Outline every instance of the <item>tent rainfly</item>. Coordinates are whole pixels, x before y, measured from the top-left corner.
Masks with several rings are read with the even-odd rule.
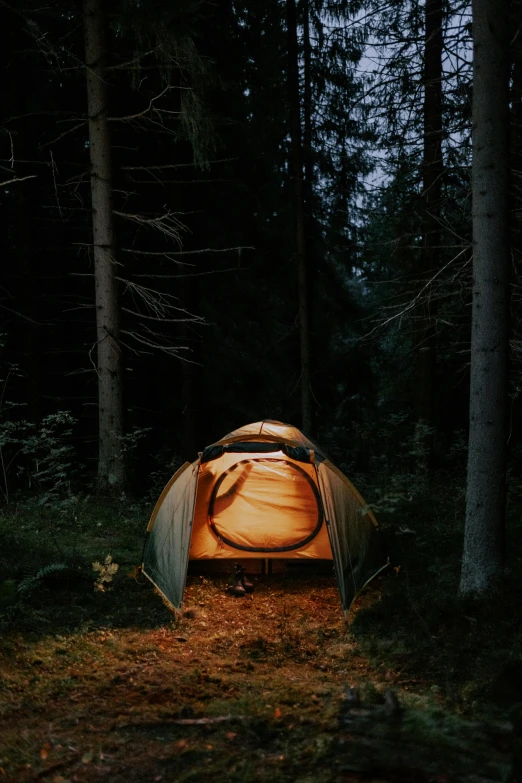
[[[343,611],[347,612],[357,593],[388,564],[377,523],[360,494],[342,472],[323,456],[313,443],[295,427],[275,421],[268,420],[247,425],[232,432],[203,451],[195,462],[183,464],[170,480],[159,497],[148,525],[142,565],[143,572],[175,610],[181,610],[189,560],[207,559],[282,558],[312,558],[333,560]]]

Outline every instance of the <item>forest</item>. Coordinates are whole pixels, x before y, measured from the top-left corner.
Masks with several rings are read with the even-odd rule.
[[[483,783],[522,780],[522,283],[522,0],[147,0],[1,0],[0,55],[4,76],[0,125],[0,212],[3,223],[0,312],[0,782],[191,781],[298,783]],[[193,558],[183,537],[172,539],[175,558],[186,547],[179,603],[143,567],[154,519],[185,502],[170,479],[191,462],[201,479],[218,454],[233,461],[250,454],[238,432],[253,423],[298,434],[269,447],[267,436],[245,438],[256,451],[237,486],[252,484],[262,467],[285,459],[316,500],[329,557],[251,546],[248,560],[230,550],[217,563]],[[324,501],[324,465],[358,500],[343,520]],[[365,558],[362,525],[375,525],[382,548],[378,567],[356,577],[355,540]],[[248,590],[233,591],[235,560],[246,565]],[[188,537],[197,526],[196,499],[186,513]],[[270,485],[261,485],[256,503],[270,503]],[[223,473],[212,494],[209,529],[219,486],[228,487]],[[335,513],[347,537],[331,533]]]

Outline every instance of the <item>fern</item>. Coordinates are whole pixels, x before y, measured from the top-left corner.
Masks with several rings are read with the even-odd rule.
[[[36,588],[40,586],[45,579],[52,574],[69,569],[64,563],[52,563],[39,569],[35,575],[26,577],[18,585],[17,590],[20,595],[27,598]]]

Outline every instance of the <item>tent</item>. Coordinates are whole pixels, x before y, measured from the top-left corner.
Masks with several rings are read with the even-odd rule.
[[[293,426],[269,420],[243,426],[206,448],[192,464],[187,462],[178,469],[161,493],[149,521],[145,543],[142,570],[171,606],[177,610],[181,609],[189,560],[264,558],[319,558],[333,561],[343,609],[347,611],[357,593],[388,564],[377,523],[360,494],[342,472],[334,466],[306,436]]]

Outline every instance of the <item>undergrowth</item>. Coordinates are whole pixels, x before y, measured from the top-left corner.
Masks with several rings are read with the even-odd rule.
[[[408,494],[404,485],[391,502],[372,487],[362,487],[368,496],[376,498],[380,523],[393,566],[372,590],[375,600],[367,601],[364,592],[354,605],[350,627],[354,643],[386,681],[387,671],[394,671],[402,687],[413,693],[423,693],[427,700],[467,714],[491,709],[505,713],[515,712],[522,701],[522,590],[520,524],[513,508],[509,526],[508,567],[504,591],[480,602],[458,601],[457,594],[463,531],[464,495],[460,482],[441,475],[436,481]],[[0,629],[21,628],[38,632],[48,621],[41,618],[49,601],[55,608],[54,622],[61,616],[65,625],[81,616],[85,620],[105,602],[114,623],[126,622],[133,609],[118,604],[119,595],[134,567],[141,562],[144,529],[150,509],[121,499],[110,502],[79,495],[72,506],[60,504],[43,505],[30,501],[5,506],[0,515],[0,537],[4,544],[0,552]],[[310,641],[304,618],[296,618],[288,601],[283,602],[277,626],[278,641],[262,636],[246,639],[237,651],[245,662],[270,658],[276,665],[282,658],[307,661],[317,640]],[[100,574],[93,571],[93,563],[109,563],[112,575],[107,595],[95,596]],[[220,597],[225,584],[208,579],[200,584],[213,601]],[[218,634],[213,642],[216,650],[227,646],[228,638]]]
[[[89,496],[77,496],[72,503],[55,502],[43,505],[33,499],[11,503],[0,510],[0,632],[15,627],[38,630],[42,625],[41,608],[51,602],[56,610],[54,621],[79,611],[74,605],[81,602],[88,606],[95,588],[100,589],[100,578],[109,583],[120,565],[127,573],[140,563],[147,509],[120,499],[116,501],[99,500]],[[103,573],[92,568],[100,561],[104,562]],[[107,567],[112,573],[111,579],[107,579]]]
[[[413,490],[408,500],[401,492],[401,500],[387,507],[385,498],[379,518],[394,568],[389,579],[384,580],[380,600],[356,614],[352,627],[357,642],[376,667],[390,667],[400,672],[405,687],[434,694],[438,702],[465,714],[516,714],[522,699],[522,575],[520,567],[522,560],[521,522],[515,506],[510,509],[507,534],[507,565],[502,589],[479,601],[458,599],[458,593],[465,510],[464,483],[453,476],[439,475],[419,491]]]
[[[455,716],[509,718],[522,735],[522,540],[517,511],[520,493],[513,493],[509,524],[508,561],[504,590],[478,603],[457,599],[464,516],[464,482],[457,472],[428,478],[414,438],[400,471],[385,458],[363,477],[344,467],[378,518],[393,567],[361,592],[345,624],[333,575],[275,574],[255,577],[255,594],[237,600],[226,593],[227,576],[189,576],[184,614],[174,616],[135,567],[140,564],[145,528],[153,502],[135,503],[123,496],[111,501],[75,491],[66,479],[69,450],[61,445],[58,427],[69,421],[59,419],[31,446],[29,466],[47,459],[31,496],[10,493],[0,513],[0,666],[5,675],[0,684],[0,727],[14,748],[0,750],[0,769],[15,770],[22,782],[45,774],[48,753],[89,783],[99,772],[127,782],[134,763],[147,779],[161,780],[162,742],[169,744],[169,774],[177,780],[295,781],[295,769],[307,769],[306,783],[330,783],[329,758],[344,688],[359,686],[365,705],[380,705],[387,689],[394,688],[408,708],[423,712],[412,717],[415,730],[427,743],[444,710]],[[182,731],[171,722],[202,717],[230,724]],[[86,716],[102,729],[104,745],[95,743],[85,728]],[[49,720],[64,737],[49,741]],[[130,737],[139,756],[128,759]],[[16,716],[23,720],[25,734],[21,737]],[[19,447],[13,435],[5,447]],[[63,749],[79,747],[78,754]]]
[[[442,710],[473,716],[508,717],[521,727],[522,679],[519,528],[514,517],[510,530],[510,573],[505,593],[480,604],[460,604],[456,598],[462,535],[463,495],[457,484],[443,478],[388,504],[383,492],[379,518],[395,567],[364,590],[354,604],[348,623],[344,622],[334,576],[283,574],[256,576],[254,595],[237,599],[226,593],[227,576],[189,576],[184,614],[175,617],[134,567],[141,561],[144,532],[150,509],[121,499],[111,502],[79,496],[72,507],[31,502],[6,505],[0,514],[1,561],[0,602],[0,730],[0,766],[23,782],[37,779],[55,764],[63,765],[65,779],[96,780],[103,774],[116,781],[162,780],[164,763],[168,780],[332,782],[331,748],[345,687],[361,687],[364,704],[380,704],[388,687],[396,690],[402,703],[423,713],[414,719],[415,731],[428,740]],[[180,725],[174,721],[202,719],[217,723]],[[95,589],[101,575],[106,590]],[[367,497],[378,496],[367,487]]]

